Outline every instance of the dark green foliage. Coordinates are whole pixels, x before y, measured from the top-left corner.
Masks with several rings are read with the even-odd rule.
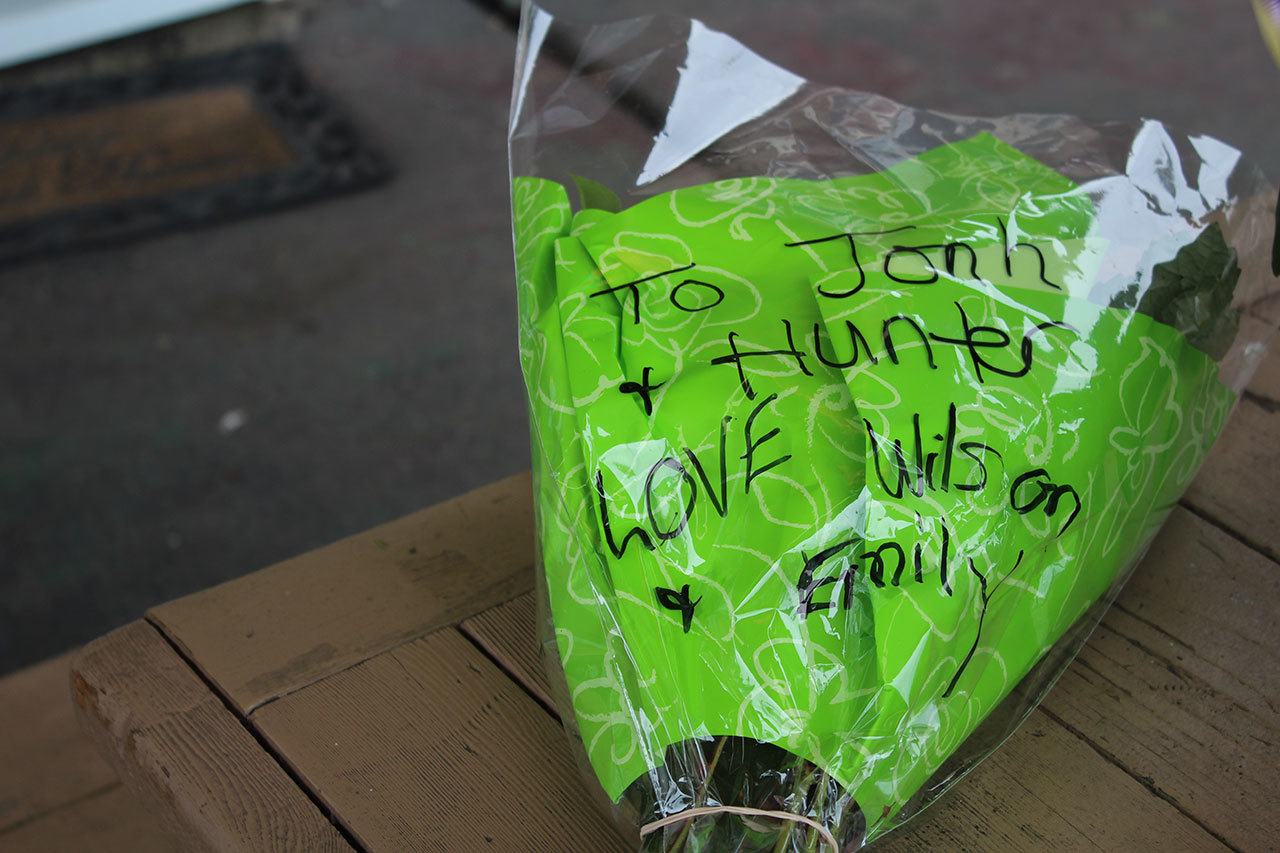
[[[571,176],[578,192],[581,209],[597,209],[613,213],[620,212],[622,205],[618,195],[603,184],[586,177],[575,174]]]
[[[1237,331],[1239,311],[1230,307],[1241,272],[1234,251],[1226,242],[1218,223],[1212,223],[1194,240],[1182,247],[1172,259],[1153,266],[1150,284],[1140,294],[1136,283],[1113,298],[1112,307],[1125,308],[1145,314],[1180,331],[1189,343],[1219,361],[1230,348]]]
[[[867,825],[853,797],[834,780],[810,762],[797,757],[775,745],[741,737],[723,736],[688,740],[669,749],[665,766],[677,773],[678,780],[669,780],[691,799],[683,807],[738,805],[769,811],[782,811],[808,816],[828,828],[843,846],[860,842]],[[729,849],[738,853],[825,853],[829,848],[816,831],[804,824],[762,816],[717,813],[672,826],[645,837],[641,849],[647,853],[715,853]],[[673,790],[663,787],[664,806],[655,802],[652,779],[643,776],[627,793],[627,799],[644,821],[681,810]]]

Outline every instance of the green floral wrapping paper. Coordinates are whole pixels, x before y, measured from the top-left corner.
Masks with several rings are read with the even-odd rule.
[[[1092,604],[1112,589],[1149,542],[1217,436],[1234,401],[1214,359],[1235,332],[1229,292],[1240,272],[1230,257],[1215,273],[1228,296],[1215,313],[1231,327],[1198,338],[1153,307],[1109,298],[1097,289],[1100,263],[1112,248],[1089,197],[1065,177],[988,134],[976,134],[868,174],[827,180],[746,177],[674,189],[619,211],[572,209],[564,186],[517,176],[513,188],[522,365],[529,390],[539,544],[558,660],[590,767],[611,801],[660,768],[669,750],[687,741],[728,736],[774,745],[811,764],[852,800],[873,839]],[[1191,246],[1212,259],[1223,239],[1212,225]],[[1175,284],[1181,253],[1153,275]]]

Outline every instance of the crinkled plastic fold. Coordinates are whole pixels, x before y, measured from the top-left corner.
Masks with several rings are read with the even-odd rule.
[[[1233,147],[1206,136],[1181,136],[1155,120],[1100,125],[1057,114],[972,118],[909,108],[877,95],[811,84],[696,21],[657,17],[580,27],[526,6],[509,129],[522,358],[531,412],[544,654],[562,716],[601,799],[648,850],[852,850],[903,823],[990,752],[1026,717],[1085,640],[1209,451],[1277,325],[1274,189]]]

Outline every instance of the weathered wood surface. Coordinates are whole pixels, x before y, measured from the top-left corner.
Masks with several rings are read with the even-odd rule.
[[[1273,349],[1260,365],[1248,386],[1249,393],[1273,411],[1280,405],[1280,346],[1273,340]]]
[[[148,617],[174,639],[243,713],[407,641],[509,599],[528,589],[532,578],[532,526],[529,473],[525,472],[245,577],[155,608]]]
[[[163,831],[156,816],[144,809],[131,791],[117,783],[86,798],[64,804],[54,811],[17,826],[10,831],[0,832],[0,849],[8,853],[126,853],[178,853],[183,849]]]
[[[540,641],[534,630],[537,613],[535,594],[530,591],[504,604],[492,608],[463,621],[459,626],[462,631],[520,683],[547,708],[555,709],[555,704],[540,655]]]
[[[187,850],[272,850],[347,851],[351,849],[328,820],[235,715],[229,711],[151,625],[141,622],[128,625],[87,646],[73,663],[73,694],[84,725],[124,780],[163,816],[173,837]]]
[[[1228,849],[1121,769],[1102,759],[1087,745],[1040,712],[1036,712],[1002,747],[914,822],[874,845],[879,850],[906,851],[969,850],[984,851],[1077,850],[1095,849],[1121,851],[1150,850],[1157,834],[1161,850],[1200,851]]]
[[[71,654],[64,654],[0,679],[0,850],[10,853],[93,850],[102,853],[157,853],[176,849],[153,816],[120,783],[116,775],[80,727],[68,696]]]
[[[1192,484],[1183,502],[1197,509],[1221,526],[1231,529],[1252,546],[1275,559],[1280,559],[1280,488],[1276,483],[1280,470],[1280,408],[1247,397],[1240,402],[1197,478]]]
[[[78,727],[68,689],[71,654],[57,657],[0,679],[0,833],[75,800],[82,799],[117,784],[115,773],[97,753]],[[5,772],[3,768],[24,768],[21,773]]]
[[[458,632],[450,628],[404,645],[265,706],[253,714],[254,723],[299,772],[367,850],[603,851],[628,849],[626,844],[592,807],[558,723]]]
[[[1280,622],[1280,566],[1243,545],[1223,531],[1185,511],[1177,511],[1146,559],[1077,660],[1045,700],[1044,710],[1080,734],[1100,753],[1236,848],[1248,850],[1268,849],[1280,840],[1280,654],[1276,627]]]

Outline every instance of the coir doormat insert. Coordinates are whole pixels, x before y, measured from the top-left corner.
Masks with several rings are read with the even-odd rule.
[[[368,145],[329,99],[315,89],[284,46],[273,44],[162,65],[137,75],[90,79],[0,92],[0,263],[92,245],[102,245],[178,227],[228,219],[376,185],[390,174],[385,159]]]

